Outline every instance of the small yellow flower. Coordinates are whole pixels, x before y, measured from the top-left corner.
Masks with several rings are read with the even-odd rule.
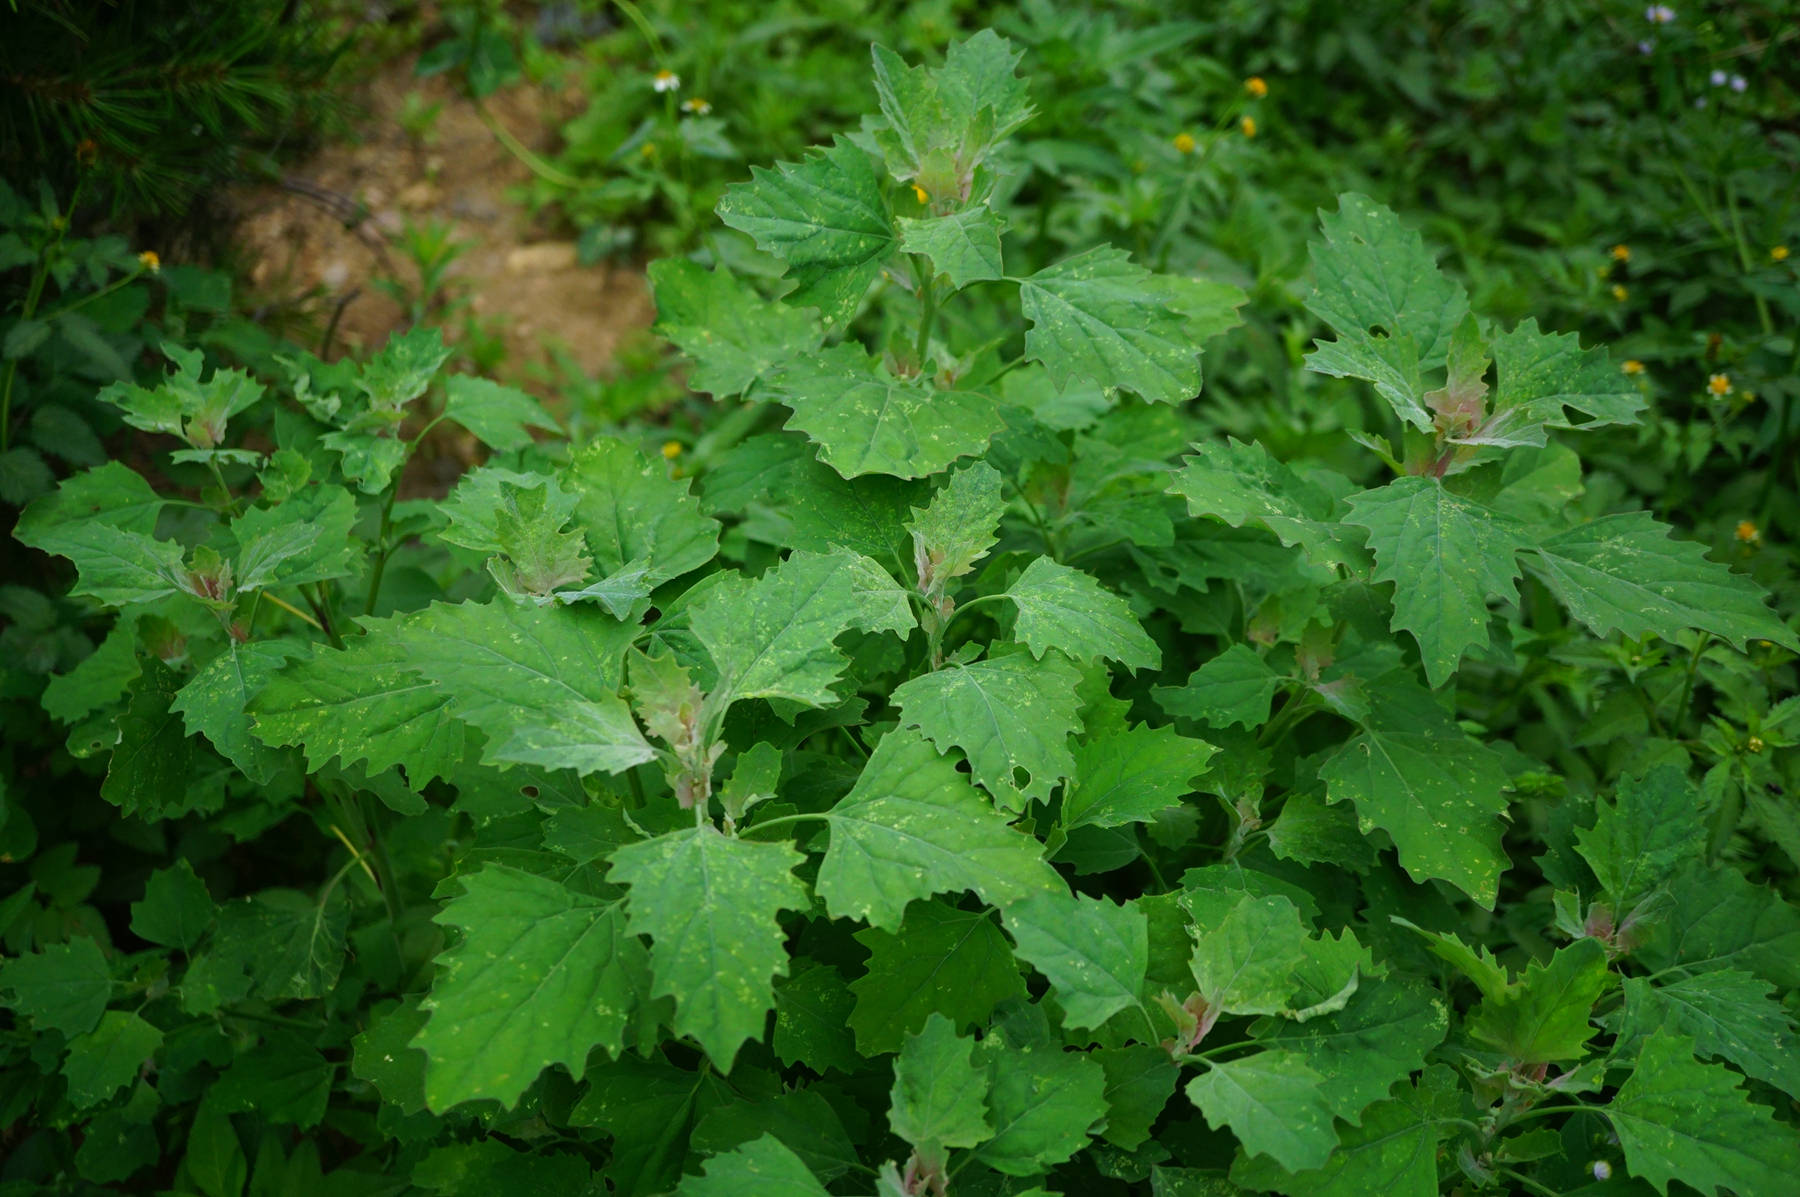
[[[1734,534],[1738,541],[1747,545],[1761,543],[1761,532],[1754,522],[1744,519],[1737,524]]]
[[[1631,250],[1626,244],[1614,244],[1609,251],[1612,258],[1617,261],[1622,262],[1629,262],[1631,255]]]
[[[1765,749],[1765,744],[1761,737],[1754,735],[1750,735],[1746,741],[1746,747],[1749,752],[1753,754],[1759,754]]]
[[[712,110],[712,106],[709,101],[701,97],[693,97],[681,103],[682,110],[694,115],[708,115]]]
[[[1259,76],[1252,76],[1245,80],[1244,85],[1245,90],[1252,98],[1259,99],[1266,97],[1269,89],[1264,79]]]
[[[1240,120],[1240,128],[1244,137],[1249,138],[1255,137],[1257,133],[1257,124],[1253,117],[1245,116]]]
[[[1645,368],[1642,362],[1637,359],[1627,359],[1621,366],[1622,372],[1628,375],[1640,375],[1645,372]]]
[[[1739,403],[1743,406],[1747,406],[1755,402],[1757,397],[1756,392],[1749,390],[1743,390],[1739,396]]]
[[[142,269],[151,273],[157,273],[160,269],[160,257],[154,250],[146,250],[137,255],[137,259]]]
[[[1629,297],[1629,291],[1623,284],[1615,284],[1611,289],[1612,296],[1616,301],[1623,302]]]
[[[680,456],[685,449],[679,441],[671,440],[664,443],[661,448],[662,456],[667,460],[673,460]]]
[[[929,201],[929,195],[919,184],[915,183],[911,185],[918,203],[925,206]]]
[[[1715,397],[1722,397],[1730,395],[1733,390],[1728,374],[1719,373],[1709,376],[1707,387],[1708,391]]]
[[[653,77],[652,85],[654,90],[659,93],[673,92],[680,88],[680,80],[677,74],[667,69],[658,69]]]
[[[1790,251],[1786,245],[1775,245],[1769,251],[1769,255],[1771,260],[1778,263],[1788,259]]]
[[[1195,138],[1188,132],[1183,131],[1174,137],[1173,144],[1179,153],[1185,155],[1193,153],[1197,145]]]
[[[646,142],[641,147],[639,152],[642,157],[647,159],[655,156],[658,152],[658,148],[654,142]]]

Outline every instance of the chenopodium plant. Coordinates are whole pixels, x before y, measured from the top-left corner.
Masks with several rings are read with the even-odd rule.
[[[1108,248],[1011,276],[996,184],[1031,106],[1006,43],[981,33],[929,70],[874,52],[880,113],[853,137],[729,190],[719,213],[774,257],[794,286],[779,301],[692,261],[652,267],[662,330],[691,357],[690,384],[737,405],[693,455],[701,486],[617,438],[562,451],[528,446],[519,419],[442,503],[377,524],[408,598],[273,644],[229,620],[224,652],[265,655],[205,717],[170,679],[126,710],[112,772],[149,768],[141,737],[246,764],[291,757],[358,822],[323,892],[236,900],[220,910],[182,879],[196,914],[143,1011],[110,1010],[109,964],[95,946],[51,945],[0,973],[20,1015],[52,1018],[54,983],[79,966],[88,988],[61,1073],[112,1072],[67,1102],[144,1123],[117,1095],[147,1057],[192,1077],[162,1028],[240,998],[321,1004],[333,1022],[311,1038],[256,1026],[189,1142],[251,1132],[251,1084],[302,1047],[322,1074],[306,1113],[259,1117],[316,1126],[328,1103],[371,1103],[392,1146],[337,1171],[394,1170],[437,1192],[539,1176],[563,1190],[736,1195],[1267,1191],[1305,1194],[1570,1189],[1621,1169],[1653,1185],[1773,1193],[1800,1164],[1800,1140],[1779,1107],[1800,1090],[1785,990],[1799,982],[1800,911],[1704,852],[1703,807],[1679,743],[1657,744],[1606,794],[1580,793],[1458,714],[1462,679],[1504,678],[1561,606],[1596,635],[1795,639],[1749,584],[1639,513],[1570,521],[1581,468],[1560,430],[1638,417],[1602,354],[1535,328],[1485,329],[1413,236],[1369,200],[1346,196],[1318,248],[1316,312],[1335,330],[1313,367],[1372,382],[1405,425],[1399,444],[1364,438],[1398,477],[1375,487],[1210,436],[1196,406],[1201,341],[1234,321],[1231,289],[1147,272]],[[332,382],[316,362],[302,371],[313,453],[375,503],[400,456],[380,447],[414,388]],[[27,538],[70,557],[96,597],[117,554],[88,551],[84,475],[28,516]],[[1513,795],[1550,805],[1535,864],[1510,861],[1502,839]],[[245,950],[253,930],[293,935],[266,959]],[[234,596],[254,574],[235,535]],[[1551,597],[1523,602],[1522,569]]]

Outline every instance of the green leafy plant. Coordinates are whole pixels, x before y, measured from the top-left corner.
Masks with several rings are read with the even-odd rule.
[[[10,781],[1,833],[32,852],[31,876],[0,908],[6,1092],[36,1114],[20,1181],[158,1179],[207,1192],[387,1188],[775,1194],[1566,1192],[1595,1183],[1775,1193],[1800,1164],[1792,1011],[1800,922],[1791,810],[1795,635],[1751,581],[1585,475],[1579,449],[1643,418],[1643,393],[1600,350],[1536,324],[1486,321],[1401,219],[1355,192],[1321,215],[1308,308],[1327,329],[1306,364],[1369,404],[1313,457],[1220,435],[1201,394],[1201,346],[1236,323],[1243,292],[1099,246],[1052,258],[1006,206],[1009,140],[1034,114],[1012,45],[982,32],[927,68],[875,47],[878,111],[856,132],[726,190],[718,216],[753,239],[785,291],[773,299],[714,261],[653,265],[659,326],[718,409],[672,456],[613,435],[571,445],[527,395],[442,369],[442,342],[416,329],[363,365],[292,358],[283,392],[175,349],[173,375],[101,395],[210,483],[175,495],[116,461],[75,476],[26,511],[14,536],[74,564],[71,598],[119,612],[107,640],[38,696],[70,733],[59,775]],[[494,452],[438,502],[399,497],[410,454],[437,420],[457,421]],[[128,924],[100,917],[77,833],[107,818],[134,855]],[[68,810],[45,795],[105,761],[98,802]],[[234,443],[235,420],[263,409],[269,443]]]

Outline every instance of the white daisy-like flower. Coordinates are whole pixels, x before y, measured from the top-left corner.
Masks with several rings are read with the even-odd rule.
[[[1673,22],[1676,16],[1675,11],[1667,5],[1650,5],[1645,11],[1645,19],[1651,24],[1667,24]]]
[[[1727,71],[1716,69],[1709,74],[1709,81],[1712,86],[1717,87],[1725,86],[1728,82],[1729,77]]]
[[[1735,92],[1742,93],[1747,89],[1747,81],[1743,76],[1734,74],[1730,77],[1729,84],[1730,88]]]
[[[680,78],[675,72],[665,69],[659,69],[654,75],[652,83],[653,89],[658,93],[664,93],[676,91],[680,88]]]
[[[691,114],[703,116],[709,114],[712,110],[712,106],[709,101],[701,97],[693,97],[683,102],[681,106],[683,111]]]
[[[1644,39],[1637,42],[1637,47],[1639,54],[1647,56],[1653,54],[1655,49],[1655,44],[1653,40],[1649,39]]]

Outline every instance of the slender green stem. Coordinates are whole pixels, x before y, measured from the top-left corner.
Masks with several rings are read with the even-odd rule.
[[[405,910],[404,902],[400,895],[398,882],[382,836],[378,819],[380,812],[375,809],[375,798],[364,793],[360,798],[361,812],[367,833],[370,857],[373,861],[378,887],[381,891],[391,923],[395,927],[397,944],[397,929]]]
[[[1561,1193],[1534,1180],[1513,1169],[1503,1167],[1498,1170],[1500,1174],[1510,1178],[1532,1192],[1548,1197],[1562,1197]]]
[[[1675,731],[1679,733],[1685,720],[1691,698],[1695,676],[1704,651],[1712,637],[1710,632],[1702,632],[1697,640],[1686,668],[1681,692],[1672,726]]]
[[[1726,186],[1727,209],[1741,268],[1747,275],[1754,270],[1751,252],[1744,232],[1738,204],[1735,186],[1728,178]],[[1774,335],[1774,325],[1765,299],[1759,292],[1751,292],[1765,338]]]
[[[79,179],[71,193],[68,206],[52,229],[52,236],[40,247],[21,314],[22,321],[34,318],[50,273],[50,256],[62,242],[72,222],[85,179]],[[7,362],[4,382],[0,384],[0,452],[7,451],[11,442],[11,406],[20,359],[14,358]]]
[[[266,598],[269,602],[299,619],[321,632],[325,631],[323,625],[312,616],[302,611],[266,590],[258,592],[258,599]]]
[[[936,291],[929,263],[921,255],[912,255],[914,271],[919,283],[920,317],[915,347],[915,355],[920,373],[925,373],[928,367],[929,342],[936,313]]]
[[[1606,1110],[1602,1107],[1574,1104],[1536,1107],[1523,1112],[1509,1120],[1509,1125],[1515,1125],[1536,1118],[1561,1114],[1605,1114]]]
[[[757,823],[742,830],[739,835],[746,835],[770,828],[808,821],[829,821],[829,816],[816,813],[799,813],[793,815],[783,816]]]
[[[494,117],[482,101],[471,93],[471,99],[477,116],[507,151],[540,178],[556,186],[572,189],[580,188],[581,180],[557,169],[521,142]]]
[[[375,558],[365,599],[364,609],[367,616],[373,614],[384,576],[385,566],[391,550],[388,541],[391,528],[391,514],[398,491],[398,482],[391,484],[381,510]]]

